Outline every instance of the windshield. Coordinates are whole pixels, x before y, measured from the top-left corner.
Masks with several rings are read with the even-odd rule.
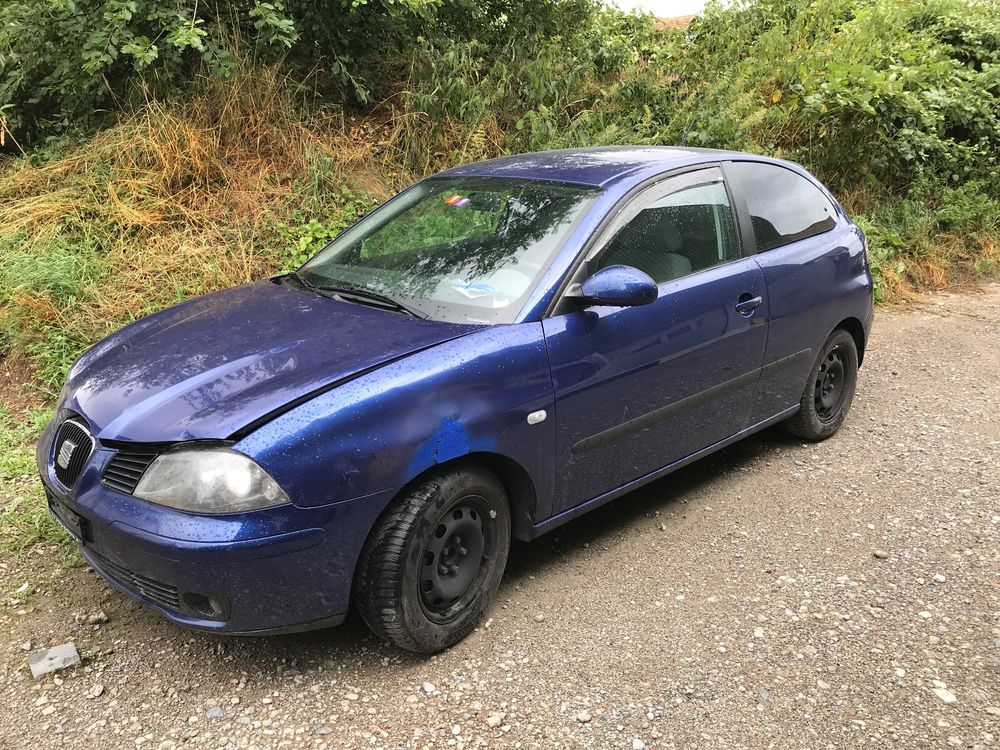
[[[512,322],[570,229],[597,193],[598,189],[534,181],[493,178],[431,178],[417,184],[360,221],[312,258],[299,270],[300,279],[317,290],[340,289],[374,292],[393,299],[421,315],[451,322],[490,323]]]

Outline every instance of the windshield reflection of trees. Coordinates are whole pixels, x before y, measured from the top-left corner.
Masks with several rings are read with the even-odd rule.
[[[503,192],[507,197],[493,234],[468,237],[453,241],[392,251],[366,257],[362,247],[366,239],[375,239],[382,230],[399,221],[406,221],[409,212],[450,193],[500,193],[495,182],[487,192],[483,183],[448,182],[446,189],[436,191],[394,218],[378,230],[331,257],[321,272],[325,276],[383,291],[400,293],[414,297],[429,296],[444,276],[452,275],[471,280],[488,277],[500,269],[526,261],[538,265],[547,260],[554,244],[574,219],[585,201],[591,197],[591,191],[554,185],[528,185],[512,190],[505,186]],[[526,268],[528,277],[534,277],[539,270],[537,266]],[[469,206],[449,210],[478,210]],[[539,248],[539,253],[527,253],[531,248]]]

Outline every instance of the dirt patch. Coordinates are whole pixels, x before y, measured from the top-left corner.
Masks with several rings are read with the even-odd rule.
[[[24,356],[16,354],[0,357],[0,404],[12,414],[20,414],[27,410],[41,407],[45,400],[43,394],[34,384],[34,370]]]

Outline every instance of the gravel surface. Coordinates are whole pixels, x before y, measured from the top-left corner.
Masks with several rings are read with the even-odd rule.
[[[1000,748],[1000,399],[1000,284],[975,293],[936,296],[915,309],[879,314],[852,413],[840,434],[820,445],[804,445],[772,429],[609,505],[532,544],[516,546],[498,599],[481,627],[459,646],[430,659],[411,656],[377,642],[356,622],[328,632],[261,639],[226,639],[183,631],[115,594],[84,568],[65,568],[65,551],[41,548],[0,558],[0,747],[423,748],[817,748]],[[75,641],[84,665],[35,682],[28,671],[27,651]]]

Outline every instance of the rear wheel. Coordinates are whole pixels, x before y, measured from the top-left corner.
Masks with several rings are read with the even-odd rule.
[[[354,604],[367,625],[380,637],[404,649],[427,653],[444,649],[465,637],[474,627],[494,596],[504,570],[510,543],[510,514],[504,487],[493,474],[480,468],[453,470],[431,478],[400,496],[377,522],[363,548],[355,575]]]
[[[786,428],[798,437],[812,441],[820,441],[832,436],[842,424],[851,406],[857,385],[858,361],[857,347],[852,335],[847,330],[837,329],[826,341],[808,379],[800,401],[800,410],[784,423]]]

